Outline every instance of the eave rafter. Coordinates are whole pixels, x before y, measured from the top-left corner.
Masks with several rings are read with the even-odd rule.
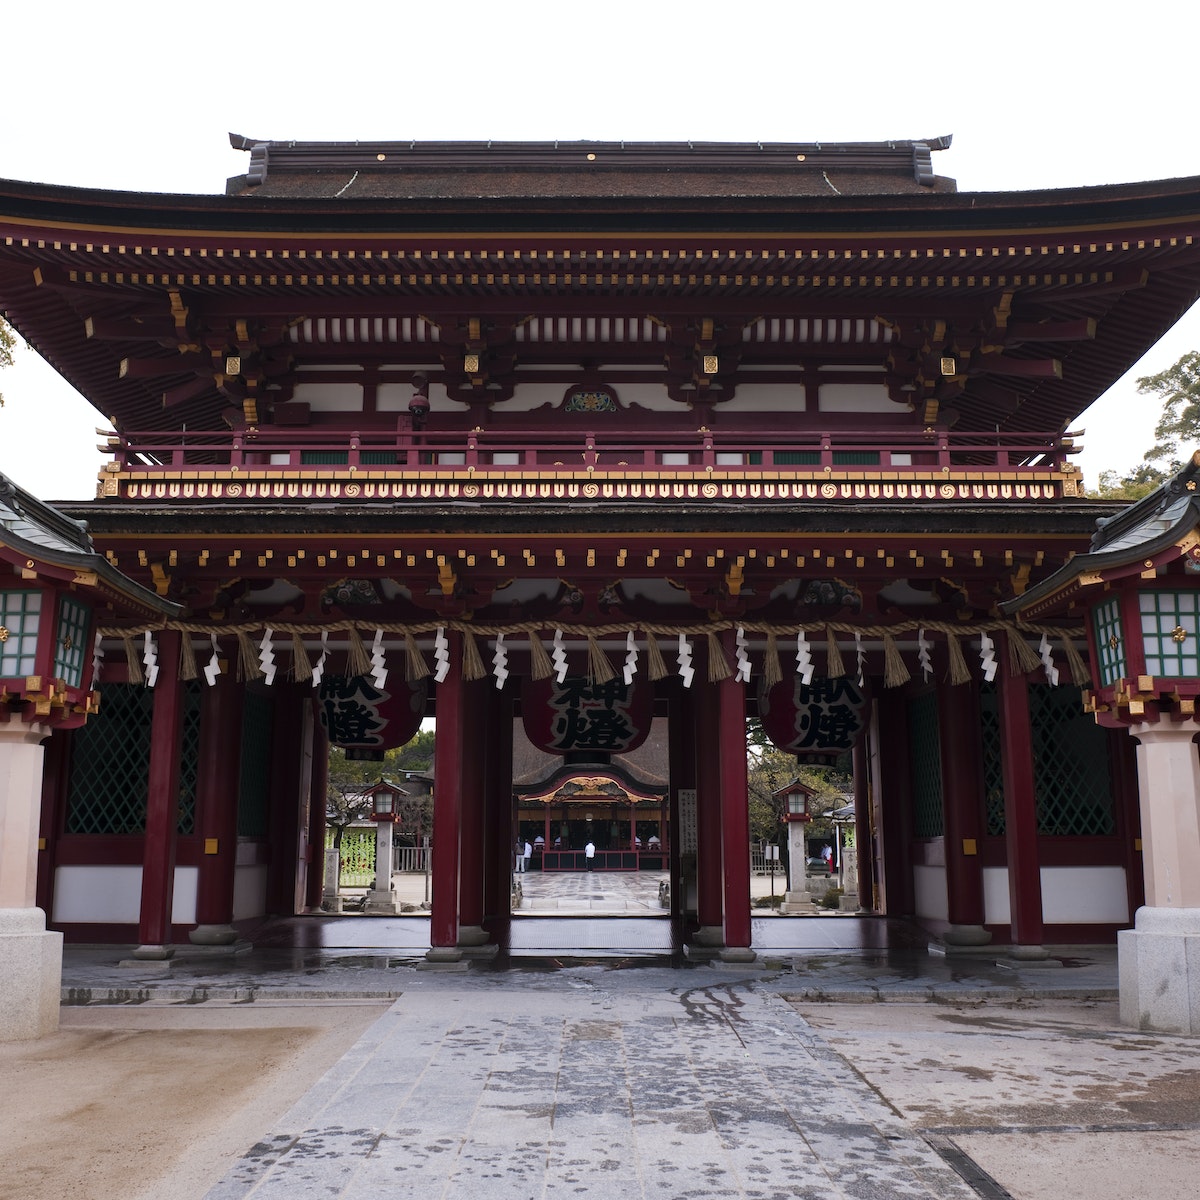
[[[201,547],[182,529],[176,533],[106,532],[107,562],[197,613],[233,618],[284,614],[293,619],[340,610],[369,619],[398,620],[426,611],[449,617],[484,613],[491,619],[609,619],[618,615],[688,621],[700,614],[746,615],[763,612],[778,620],[807,620],[837,612],[850,616],[931,614],[938,606],[987,612],[996,599],[995,580],[1011,575],[1016,592],[1033,576],[1044,576],[1070,557],[1076,538],[1029,535],[993,536],[920,534],[853,536],[842,534],[685,535],[673,541],[657,534],[536,536],[448,535],[430,549],[427,535],[331,533],[327,536],[273,534],[270,546],[242,535],[206,534]],[[898,578],[929,594],[930,601],[914,609],[878,598],[881,590]],[[525,580],[538,585],[537,594],[503,602],[497,595]],[[654,600],[639,599],[639,583],[657,578],[667,588]],[[275,602],[258,600],[270,589],[279,595]]]
[[[293,366],[353,360],[363,367],[440,364],[439,383],[472,401],[472,420],[485,424],[488,403],[510,397],[529,366],[584,371],[599,363],[634,373],[664,371],[670,396],[703,408],[734,397],[748,367],[770,367],[800,385],[820,354],[832,363],[888,364],[891,395],[920,425],[957,421],[960,428],[996,427],[1009,414],[1047,410],[1046,427],[1057,427],[1127,364],[1120,353],[1083,353],[1112,309],[1160,280],[1178,279],[1179,299],[1153,300],[1163,310],[1184,304],[1200,251],[1186,222],[1088,228],[745,233],[422,233],[414,235],[192,231],[42,228],[10,222],[0,230],[0,265],[7,275],[23,266],[37,291],[53,291],[67,309],[88,321],[92,352],[64,371],[125,426],[153,427],[149,401],[173,409],[165,421],[216,429],[222,415],[251,425],[271,418],[266,396],[284,402],[291,396]],[[412,343],[363,339],[359,330],[335,344],[300,344],[277,331],[299,320],[376,320],[397,314],[435,314],[446,343],[436,350]],[[589,319],[651,315],[671,332],[665,347],[613,341],[523,341],[516,331],[543,312]],[[848,321],[882,321],[914,334],[895,345],[757,340],[748,332],[755,320],[821,320],[833,313]],[[717,336],[702,336],[706,319]],[[99,366],[111,349],[107,375]],[[483,336],[469,337],[472,320]]]

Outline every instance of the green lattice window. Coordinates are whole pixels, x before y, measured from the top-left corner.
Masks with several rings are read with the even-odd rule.
[[[6,631],[0,638],[0,677],[12,678],[33,675],[36,669],[36,650],[42,603],[42,595],[40,591],[26,589],[0,592],[0,627]]]
[[[1080,688],[1064,685],[1035,684],[1029,686],[1029,709],[1039,836],[1104,836],[1114,834],[1115,825],[1106,734],[1083,709]],[[986,831],[989,836],[1004,836],[1006,827],[997,685],[983,684],[980,695],[983,770],[985,783]]]
[[[778,466],[795,465],[819,465],[821,454],[817,451],[774,451],[773,456],[774,465]]]
[[[880,453],[876,451],[832,451],[832,462],[835,466],[880,465]]]
[[[349,462],[348,451],[301,450],[301,465],[344,465]]]
[[[153,691],[138,684],[101,684],[101,709],[73,734],[67,804],[66,832],[80,834],[144,834],[148,791],[148,773],[153,713]],[[198,764],[200,696],[198,683],[192,682],[184,687],[177,833],[187,836],[195,831],[195,807]]]
[[[1099,658],[1098,673],[1100,686],[1109,686],[1126,675],[1125,641],[1120,616],[1120,598],[1114,597],[1095,607],[1093,611],[1093,629]]]
[[[914,836],[918,838],[935,838],[943,835],[943,799],[939,732],[936,695],[931,692],[917,697],[908,704],[910,747],[910,761],[913,802]]]
[[[1006,830],[1002,760],[997,688],[994,683],[983,682],[980,686],[980,718],[982,771],[984,780],[986,835],[1002,837]]]
[[[86,653],[90,651],[88,632],[91,611],[72,597],[64,596],[60,600],[58,630],[54,666],[54,677],[65,681],[68,686],[79,688],[82,683]]]
[[[1197,637],[1200,626],[1200,591],[1175,592],[1140,592],[1139,604],[1146,671],[1153,676],[1186,677],[1200,674],[1200,654]]]
[[[238,808],[238,832],[240,837],[257,838],[266,837],[269,791],[272,733],[272,706],[269,699],[248,691],[244,697]]]
[[[360,465],[395,465],[397,461],[397,455],[395,451],[378,451],[362,450],[359,456]]]
[[[148,689],[132,684],[102,684],[100,710],[72,735],[66,823],[66,833],[103,835],[144,833],[145,825],[153,693]]]
[[[199,757],[201,690],[199,681],[191,681],[184,684],[179,791],[179,803],[177,831],[181,837],[195,833],[196,798]]]
[[[1039,834],[1049,836],[1103,836],[1115,833],[1115,827],[1106,733],[1083,711],[1080,690],[1075,687],[1040,684],[1029,687],[1029,703]]]

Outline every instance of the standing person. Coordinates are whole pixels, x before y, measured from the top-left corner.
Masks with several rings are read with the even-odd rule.
[[[585,847],[585,851],[586,868],[589,872],[593,871],[594,867],[595,847],[594,842],[589,840]]]
[[[525,841],[523,847],[523,862],[522,871],[528,871],[530,859],[532,855],[532,845],[527,841]]]
[[[525,859],[522,841],[519,838],[514,845],[514,852],[515,870],[518,874],[524,872],[526,860]]]

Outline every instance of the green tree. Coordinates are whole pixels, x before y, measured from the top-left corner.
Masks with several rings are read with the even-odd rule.
[[[1155,375],[1140,378],[1137,382],[1138,394],[1156,397],[1163,402],[1163,410],[1154,430],[1155,444],[1144,454],[1142,464],[1122,474],[1111,470],[1100,473],[1098,493],[1101,497],[1134,500],[1142,498],[1179,471],[1193,446],[1200,442],[1200,352],[1193,351],[1184,355],[1168,369]]]
[[[1159,486],[1169,476],[1162,469],[1145,464],[1141,464],[1122,475],[1112,469],[1100,472],[1097,490],[1097,497],[1107,499],[1123,499],[1129,501],[1139,500]]]
[[[751,741],[748,764],[748,786],[751,841],[755,843],[764,842],[780,844],[786,857],[785,799],[777,794],[796,778],[817,792],[809,806],[818,813],[839,806],[851,783],[850,779],[831,768],[799,767],[795,758],[769,745],[756,745]],[[808,835],[829,836],[832,832],[832,822],[817,817],[808,827]]]
[[[356,761],[348,759],[340,747],[331,747],[326,792],[326,823],[334,832],[334,847],[340,847],[345,829],[369,815],[371,804],[363,792],[382,779],[403,787],[405,773],[428,771],[433,764],[434,730],[420,732],[404,746],[386,751],[383,761]],[[417,828],[430,829],[431,804],[429,795],[412,795],[399,804],[400,819],[397,831],[401,841],[415,837]]]
[[[16,335],[4,319],[0,316],[0,368],[8,367],[13,365],[13,353],[16,343]],[[3,392],[0,392],[0,407],[4,404]]]

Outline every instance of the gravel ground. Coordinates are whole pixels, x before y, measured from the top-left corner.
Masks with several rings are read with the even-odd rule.
[[[63,1009],[59,1033],[35,1042],[0,1044],[0,1077],[4,1083],[0,1132],[1,1194],[24,1200],[60,1200],[65,1196],[102,1200],[195,1200],[220,1179],[234,1161],[352,1045],[368,1025],[388,1009],[387,1002],[276,1004],[261,1001],[252,1005],[144,1005]]]

